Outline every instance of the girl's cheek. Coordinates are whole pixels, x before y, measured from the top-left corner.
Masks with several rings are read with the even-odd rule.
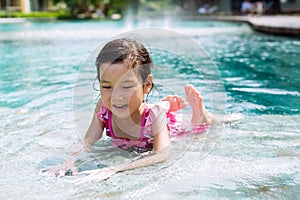
[[[129,98],[129,99],[134,100],[141,98],[143,98],[143,93],[142,93],[137,89],[133,91],[132,90]]]
[[[134,89],[127,91],[127,95],[128,99],[135,98],[137,97],[138,91],[136,88],[132,88]]]
[[[111,94],[109,92],[105,91],[103,92],[101,92],[101,97],[104,103],[107,105],[109,104],[111,98]]]
[[[111,96],[111,91],[103,89],[101,91],[100,89],[101,96],[106,96],[107,97]]]

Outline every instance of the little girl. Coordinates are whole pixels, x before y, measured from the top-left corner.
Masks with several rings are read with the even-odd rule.
[[[79,150],[72,154],[72,158],[60,166],[47,168],[42,171],[57,176],[61,176],[78,173],[74,164],[75,158],[80,154],[90,149],[102,136],[103,132],[108,136],[113,138],[113,145],[129,150],[131,149],[142,152],[139,157],[130,162],[117,166],[81,172],[90,175],[78,180],[79,183],[94,180],[103,180],[108,178],[115,173],[151,165],[158,163],[163,162],[168,158],[170,141],[170,137],[180,131],[181,127],[180,121],[176,119],[176,112],[186,106],[184,99],[178,96],[167,96],[160,102],[153,104],[147,104],[147,97],[153,87],[153,78],[151,74],[152,61],[148,52],[142,44],[134,40],[122,38],[109,42],[103,47],[98,56],[96,61],[97,71],[97,77],[100,83],[100,92],[101,96],[96,106],[93,119],[87,131],[84,139],[85,143]],[[192,113],[191,126],[197,127],[199,131],[203,131],[207,125],[212,123],[212,116],[205,108],[200,93],[191,85],[185,86],[186,98],[192,108]]]

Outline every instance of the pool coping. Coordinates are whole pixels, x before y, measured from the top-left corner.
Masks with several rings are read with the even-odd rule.
[[[273,16],[260,16],[256,15],[250,16],[251,15],[243,16],[227,16],[207,15],[196,15],[192,16],[186,16],[180,17],[181,19],[192,20],[203,20],[224,21],[237,22],[246,23],[250,25],[253,30],[264,33],[269,34],[285,36],[296,37],[300,37],[300,16],[275,15]]]
[[[300,37],[300,16],[288,16],[284,15],[264,16],[229,16],[207,15],[183,15],[174,17],[184,20],[206,20],[223,21],[240,22],[249,24],[253,30],[260,32],[269,34],[287,36],[296,37]],[[0,24],[7,23],[22,23],[30,21],[36,21],[39,19],[19,18],[0,18]],[[40,20],[46,20],[44,18]],[[48,20],[54,20],[52,18]]]
[[[276,16],[272,17],[266,16],[262,16],[264,17],[253,18],[253,17],[249,19],[249,23],[254,30],[261,32],[268,33],[276,35],[291,36],[300,37],[300,17],[293,16],[289,17],[285,16]]]
[[[4,24],[15,23],[23,23],[29,21],[25,18],[0,18],[0,24]]]

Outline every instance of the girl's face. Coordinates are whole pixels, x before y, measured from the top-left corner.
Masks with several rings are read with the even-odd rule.
[[[133,69],[129,69],[124,63],[118,63],[114,64],[103,64],[100,69],[100,86],[101,98],[106,107],[117,117],[122,118],[132,116],[135,114],[141,114],[140,107],[143,101],[144,95],[144,90],[141,77],[136,75],[138,74]]]

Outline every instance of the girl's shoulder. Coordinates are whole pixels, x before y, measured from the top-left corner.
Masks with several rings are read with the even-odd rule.
[[[157,102],[153,104],[147,104],[146,108],[148,111],[148,112],[153,114],[154,115],[159,115],[163,112],[169,112],[170,106],[169,102],[165,101],[159,101],[161,102]]]
[[[163,101],[152,104],[148,104],[146,108],[147,109],[146,113],[145,128],[144,126],[145,131],[145,135],[149,134],[149,137],[152,137],[161,131],[163,127],[168,126],[170,120],[169,118],[171,114],[172,116],[172,112],[169,112],[170,106],[169,102],[167,101]]]
[[[158,121],[158,119],[162,118],[166,118],[166,113],[168,113],[170,107],[168,102],[161,101],[163,102],[157,102],[153,104],[147,104],[145,112],[146,112],[145,115],[146,115],[145,126],[148,127],[152,125],[154,123]]]

